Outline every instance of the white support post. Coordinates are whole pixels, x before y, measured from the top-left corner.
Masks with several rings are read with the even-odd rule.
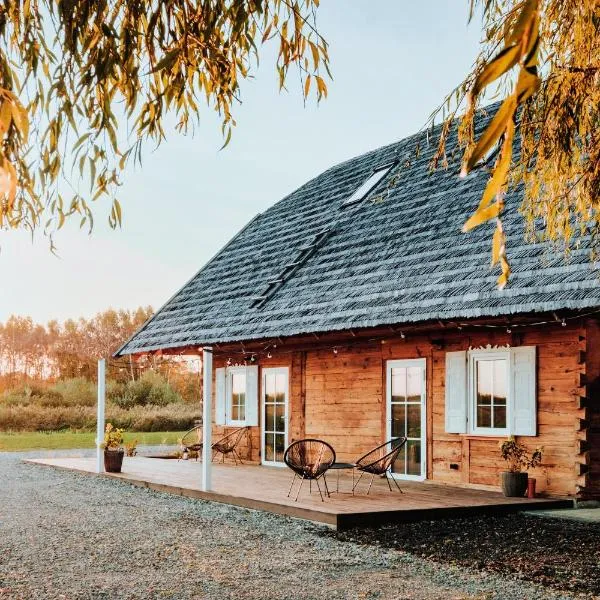
[[[204,347],[203,352],[202,366],[203,372],[203,447],[202,472],[202,487],[203,491],[209,491],[211,487],[212,463],[212,442],[211,438],[212,432],[212,378],[213,374],[212,363],[212,348]]]
[[[98,362],[97,404],[97,426],[96,449],[96,473],[103,473],[103,452],[101,445],[104,439],[105,421],[105,359],[100,359]]]

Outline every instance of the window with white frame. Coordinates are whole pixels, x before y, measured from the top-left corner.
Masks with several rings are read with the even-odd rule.
[[[446,352],[445,399],[445,432],[450,433],[465,433],[475,435],[516,435],[535,436],[537,432],[536,369],[536,349],[534,345],[509,348],[492,348]]]
[[[216,369],[216,391],[215,424],[238,427],[258,425],[258,366],[252,365],[250,366],[234,366]]]
[[[509,352],[475,352],[471,354],[470,368],[471,388],[470,400],[472,432],[506,434],[508,429],[508,402]]]

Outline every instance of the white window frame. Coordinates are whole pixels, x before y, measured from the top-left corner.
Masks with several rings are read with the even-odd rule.
[[[486,349],[469,351],[468,356],[468,433],[472,435],[489,436],[505,436],[510,435],[512,419],[513,402],[511,393],[512,387],[513,373],[510,349]],[[506,395],[506,422],[507,424],[505,428],[488,428],[476,426],[477,406],[477,362],[480,360],[497,360],[502,359],[506,361],[507,368]]]
[[[240,427],[246,426],[246,419],[242,420],[236,420],[232,419],[233,393],[233,375],[237,373],[241,373],[245,379],[244,393],[245,397],[245,409],[244,413],[246,416],[248,408],[247,404],[248,400],[247,389],[247,374],[245,366],[241,366],[237,367],[228,367],[226,371],[226,378],[225,391],[226,395],[225,416],[225,425]]]
[[[263,465],[282,467],[286,466],[284,462],[270,461],[265,460],[265,444],[266,422],[266,405],[265,400],[266,378],[269,374],[274,375],[281,374],[285,375],[286,380],[284,400],[285,404],[284,413],[285,426],[284,433],[284,448],[288,448],[289,422],[289,388],[290,384],[288,367],[271,367],[267,368],[262,368],[260,399],[261,409],[261,461]]]

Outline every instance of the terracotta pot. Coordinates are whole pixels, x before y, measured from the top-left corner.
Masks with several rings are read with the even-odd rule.
[[[534,478],[528,478],[527,497],[531,499],[536,497],[536,479]]]
[[[124,455],[124,449],[114,450],[104,449],[104,466],[106,472],[115,473],[120,473],[122,468],[122,464]]]
[[[507,497],[524,497],[528,484],[528,477],[527,473],[501,472],[501,484],[503,493]]]

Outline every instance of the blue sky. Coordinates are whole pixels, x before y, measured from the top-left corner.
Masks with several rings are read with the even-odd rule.
[[[480,36],[479,21],[467,26],[468,0],[423,0],[416,2],[397,0],[322,0],[318,26],[329,42],[334,81],[329,82],[329,97],[318,106],[312,101],[304,106],[295,74],[291,74],[288,92],[278,93],[274,48],[266,47],[255,78],[242,83],[242,104],[234,110],[238,126],[228,147],[219,153],[222,142],[218,119],[206,108],[195,136],[181,136],[173,130],[159,150],[148,146],[142,167],[130,168],[120,195],[124,214],[122,230],[111,231],[105,223],[105,207],[99,206],[93,235],[68,227],[56,236],[59,258],[52,255],[42,234],[33,239],[24,232],[0,233],[0,273],[3,283],[0,295],[0,322],[12,314],[29,315],[38,321],[91,315],[108,307],[129,308],[150,304],[158,308],[233,236],[249,219],[332,165],[418,131],[445,96],[464,77],[476,55]]]

